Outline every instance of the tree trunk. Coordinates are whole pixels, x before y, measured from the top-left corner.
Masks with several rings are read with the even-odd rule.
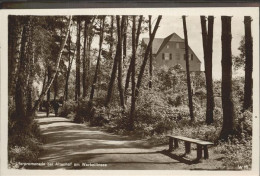
[[[34,49],[33,42],[34,38],[33,34],[34,32],[34,28],[31,24],[29,34],[30,34],[28,44],[28,49],[27,53],[28,61],[28,70],[29,74],[28,76],[27,93],[27,103],[26,114],[28,114],[32,109],[32,93],[34,73]]]
[[[96,18],[96,17],[95,15],[92,19],[88,28],[87,42],[87,46],[86,47],[87,49],[86,60],[87,58],[86,63],[86,70],[87,68],[86,75],[86,94],[88,94],[88,92],[90,85],[90,77],[91,61],[90,53],[91,51],[91,47],[93,39],[94,33],[92,33],[93,25],[94,22]]]
[[[58,59],[56,61],[56,66],[54,74],[51,80],[46,87],[45,92],[44,90],[38,99],[35,103],[30,114],[27,116],[31,117],[34,114],[37,109],[39,105],[50,88],[51,84],[52,85],[54,78],[58,71],[61,58],[64,48],[65,45],[68,37],[69,31],[69,29],[71,25],[72,20],[72,16],[69,16],[68,23],[68,25],[66,29],[66,34],[61,47],[58,55]]]
[[[24,17],[24,22],[22,36],[21,43],[20,56],[20,60],[18,74],[18,78],[16,83],[15,94],[15,101],[16,113],[16,117],[18,121],[19,127],[20,128],[22,129],[25,126],[23,125],[27,125],[30,119],[31,118],[27,118],[26,113],[25,95],[26,81],[26,64],[27,66],[26,59],[26,48],[28,40],[29,28],[30,19],[28,17]]]
[[[75,92],[75,101],[78,101],[78,99],[80,96],[80,41],[81,25],[81,20],[79,16],[77,18],[77,42],[76,46],[77,44],[77,49],[76,64],[76,77]]]
[[[99,48],[98,56],[97,61],[95,73],[91,89],[90,98],[90,105],[92,105],[92,101],[94,96],[94,92],[95,90],[98,77],[98,73],[100,62],[101,53],[103,40],[104,26],[105,21],[105,17],[104,15],[100,21],[100,33]]]
[[[129,126],[129,130],[133,130],[134,128],[135,111],[135,103],[136,99],[135,94],[135,66],[136,50],[136,44],[135,40],[136,26],[135,22],[136,16],[133,16],[133,20],[132,33],[132,56],[131,61],[132,65],[131,70],[132,74],[131,75],[132,91],[131,100],[131,107],[130,111]]]
[[[114,16],[111,16],[111,23],[110,36],[110,40],[111,38],[109,49],[110,56],[112,59],[113,53],[114,41],[113,40],[114,26]]]
[[[54,79],[53,87],[54,91],[54,96],[53,98],[55,101],[58,95],[58,75],[57,73]]]
[[[85,19],[84,34],[84,39],[83,54],[83,62],[82,60],[83,65],[83,69],[82,82],[83,91],[83,95],[82,95],[84,99],[87,95],[87,82],[86,84],[87,78],[86,78],[87,76],[87,72],[88,70],[86,62],[88,61],[86,61],[87,59],[87,52],[86,54],[87,46],[86,47],[87,42],[88,30],[89,20],[87,19]]]
[[[149,71],[149,77],[150,75],[149,84],[149,88],[152,88],[152,83],[153,69],[152,60],[153,62],[152,44],[151,45],[149,53],[150,60]],[[152,31],[151,20],[152,16],[150,14],[149,17],[149,38],[151,38]]]
[[[213,123],[213,119],[214,101],[213,91],[212,74],[212,51],[213,31],[214,16],[209,16],[208,19],[208,32],[207,34],[206,24],[206,20],[205,16],[201,16],[202,37],[203,41],[203,43],[204,56],[205,68],[206,86],[207,92],[207,101],[206,118],[206,122],[208,125],[212,123]]]
[[[149,51],[155,36],[157,30],[162,17],[163,16],[159,15],[156,22],[154,29],[152,33],[152,35],[150,39],[147,47],[145,51],[144,59],[140,69],[136,86],[136,93],[135,91],[136,96],[138,96],[141,84],[142,79],[145,69],[146,64],[148,59]]]
[[[193,108],[192,96],[191,87],[190,75],[189,68],[189,49],[188,40],[186,24],[186,16],[182,16],[183,22],[184,33],[185,43],[185,54],[186,66],[187,80],[188,94],[189,102],[189,106],[191,121],[194,121]]]
[[[128,90],[131,75],[132,67],[132,62],[130,62],[126,78],[125,87],[125,98],[127,102],[127,88]],[[137,50],[139,38],[140,34],[142,21],[143,17],[141,14],[139,18],[137,32],[135,40],[135,46]]]
[[[68,59],[69,66],[68,64],[66,75],[65,82],[64,96],[64,100],[67,101],[68,99],[68,84],[70,72],[71,55],[71,39],[70,30],[69,28],[68,41],[68,51],[69,49],[68,56],[69,61]]]
[[[116,74],[118,66],[119,49],[119,41],[118,41],[116,49],[116,53],[114,57],[114,59],[111,75],[109,83],[107,95],[105,103],[105,105],[107,108],[109,104],[112,96],[113,87],[116,76]],[[116,17],[117,19],[118,21],[118,16]],[[112,37],[112,32],[111,35]],[[111,46],[110,47],[111,49]]]
[[[49,117],[50,109],[50,88],[47,93],[46,109],[46,116]],[[51,78],[51,67],[49,64],[48,69],[47,73],[48,72],[47,74],[48,78],[48,84],[50,84]]]
[[[18,20],[22,21],[20,19],[19,17],[17,20],[17,16],[10,16],[12,15],[8,16],[8,24],[9,28],[8,33],[8,75],[8,95],[14,97],[15,91],[16,81],[18,76],[17,75],[16,76],[19,65],[18,63],[20,50],[21,42],[22,31],[23,27],[20,27]]]
[[[244,105],[243,109],[246,110],[252,107],[252,97],[253,81],[252,77],[253,65],[253,41],[251,33],[251,22],[252,20],[250,16],[246,16],[244,17],[245,31],[245,76],[244,95]]]
[[[143,19],[143,15],[140,15],[138,22],[137,34],[136,35],[136,41],[135,39],[136,44],[135,45],[137,49],[138,45],[138,44],[141,31],[141,26]]]
[[[124,29],[122,33],[123,39],[123,61],[125,61],[127,54],[127,34],[128,20],[128,16],[125,16],[125,22]]]
[[[220,136],[221,139],[227,140],[229,135],[233,133],[234,131],[234,107],[232,97],[232,63],[231,42],[232,38],[231,29],[231,17],[229,16],[223,16],[221,17],[222,25],[222,59],[221,64],[222,62],[222,89],[221,87],[222,95],[222,99],[223,119],[223,123],[222,130]]]
[[[122,35],[125,24],[125,20],[126,16],[122,16],[121,25],[120,27],[120,18],[121,17],[117,16],[117,23],[118,39],[118,43],[119,47],[118,48],[119,52],[118,59],[118,87],[120,99],[120,104],[123,110],[125,109],[124,95],[124,91],[122,85]]]

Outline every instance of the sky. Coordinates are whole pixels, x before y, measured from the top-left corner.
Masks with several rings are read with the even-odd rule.
[[[201,61],[202,62],[201,69],[203,71],[205,70],[204,66],[203,51],[203,45],[202,40],[201,29],[200,16],[186,16],[186,22],[188,37],[188,41],[189,45]],[[221,16],[215,16],[214,20],[213,43],[213,79],[221,79]],[[183,24],[181,16],[178,17],[174,16],[163,16],[156,34],[156,38],[164,38],[175,32],[177,34],[182,38],[184,38],[183,28]],[[241,39],[244,34],[244,27],[243,16],[232,16],[232,24],[231,28],[232,32],[232,54],[236,56],[239,55],[240,51],[238,49]],[[141,38],[150,36],[147,33],[141,35]],[[155,25],[156,17],[153,17],[154,22],[153,25]],[[242,75],[241,71],[235,74]],[[254,21],[251,22],[254,23]]]

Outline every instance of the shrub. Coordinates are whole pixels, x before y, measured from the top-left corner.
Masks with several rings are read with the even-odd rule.
[[[223,169],[251,169],[252,161],[252,141],[251,139],[246,141],[244,140],[241,142],[240,138],[239,140],[236,138],[230,138],[228,142],[220,142],[216,148],[215,147],[215,152],[218,153],[224,154],[225,156],[223,159]]]
[[[15,121],[9,120],[9,124],[8,143],[8,153],[9,167],[14,168],[20,168],[17,166],[17,162],[37,162],[41,148],[43,138],[41,137],[41,133],[38,125],[34,120],[30,125],[29,123],[28,128],[26,131],[22,131],[17,128],[17,124]]]
[[[69,100],[65,102],[64,103],[60,110],[60,114],[59,115],[63,117],[67,117],[69,114],[74,112],[77,104],[76,103],[76,102],[72,100]]]
[[[239,114],[236,120],[236,131],[237,129],[236,133],[242,137],[243,137],[242,135],[247,138],[252,136],[252,113],[250,111],[246,111],[244,112]]]

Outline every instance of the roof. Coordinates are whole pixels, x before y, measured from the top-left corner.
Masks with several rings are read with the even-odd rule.
[[[165,38],[163,42],[158,50],[156,54],[158,54],[164,47],[169,41],[180,42],[184,42],[184,39],[183,39],[176,34],[177,33],[172,33],[172,34]]]
[[[183,39],[176,34],[177,33],[172,33],[172,34],[165,38],[154,38],[152,47],[153,53],[153,54],[157,54],[159,51],[160,50],[164,47],[167,42],[171,41],[180,42],[184,42],[184,39]],[[147,45],[148,45],[150,39],[148,38],[143,38],[143,42]]]
[[[153,54],[156,54],[159,48],[163,42],[164,40],[164,38],[154,38],[152,48]],[[143,38],[143,40],[144,44],[148,45],[150,39],[148,38]]]

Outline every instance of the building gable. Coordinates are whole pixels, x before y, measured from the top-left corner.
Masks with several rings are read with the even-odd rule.
[[[155,38],[153,42],[153,54],[155,57],[155,63],[157,66],[164,65],[172,66],[175,64],[180,64],[185,70],[185,63],[186,63],[184,58],[185,52],[185,48],[184,39],[183,39],[175,33],[172,33],[172,34],[163,39],[161,38]],[[201,62],[199,59],[190,47],[189,48],[189,56],[191,60],[190,65],[191,72],[192,71],[200,71]],[[147,46],[149,42],[149,38],[145,38],[144,40],[143,38],[143,43]]]

